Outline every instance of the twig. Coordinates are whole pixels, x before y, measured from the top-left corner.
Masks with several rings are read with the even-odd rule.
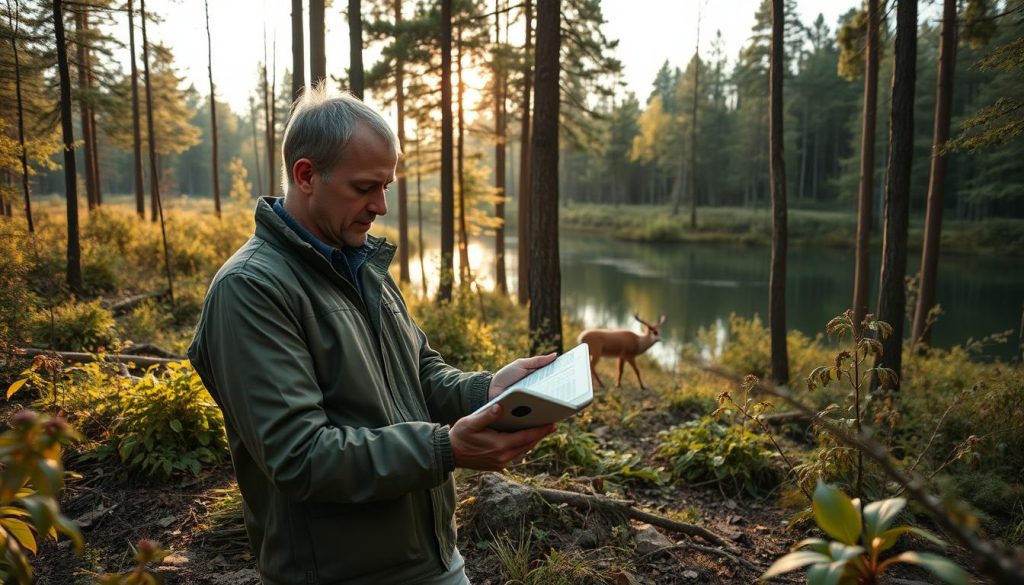
[[[736,551],[735,547],[722,538],[704,528],[640,510],[626,501],[604,497],[548,488],[527,486],[520,484],[516,484],[526,489],[533,491],[548,503],[565,504],[580,508],[595,509],[615,513],[675,532],[698,537],[710,543]],[[499,475],[502,481],[510,483],[517,483]]]
[[[722,556],[754,573],[761,573],[762,569],[746,559],[742,558],[720,549],[699,544],[692,542],[682,542],[674,545],[660,548],[645,554],[638,558],[643,559],[661,552],[666,552],[674,550],[682,550],[689,549],[708,554]]]

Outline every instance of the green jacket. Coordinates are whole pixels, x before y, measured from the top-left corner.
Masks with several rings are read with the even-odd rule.
[[[271,208],[274,199],[264,198],[257,203],[255,235],[227,261],[212,281],[188,356],[224,414],[232,458],[243,500],[245,524],[265,585],[295,585],[412,583],[446,568],[455,548],[453,464],[447,426],[484,403],[491,377],[484,373],[468,374],[446,365],[411,318],[398,288],[387,271],[396,247],[371,237],[373,251],[358,273],[364,296],[319,253],[290,229]]]

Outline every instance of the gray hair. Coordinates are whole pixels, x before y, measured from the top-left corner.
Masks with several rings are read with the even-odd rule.
[[[379,135],[400,155],[400,146],[394,131],[379,113],[350,93],[333,94],[327,87],[326,83],[321,83],[306,91],[294,101],[282,141],[282,189],[286,195],[295,180],[292,171],[296,161],[303,158],[309,159],[315,172],[319,172],[325,180],[329,178],[331,170],[341,161],[343,150],[351,137],[357,124],[364,123]]]

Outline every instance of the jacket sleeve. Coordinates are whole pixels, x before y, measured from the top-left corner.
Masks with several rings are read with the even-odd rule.
[[[323,396],[315,377],[311,356],[304,342],[299,316],[291,309],[277,288],[255,277],[233,273],[218,282],[210,292],[189,355],[197,371],[223,411],[226,421],[255,463],[275,486],[293,500],[356,503],[387,499],[442,484],[452,466],[447,428],[426,421],[401,423],[379,428],[333,427],[323,408]]]
[[[421,385],[432,420],[444,424],[452,424],[457,420],[475,411],[486,402],[492,375],[486,372],[465,373],[447,364],[436,350],[431,348],[425,334],[417,327],[420,351],[419,360]]]

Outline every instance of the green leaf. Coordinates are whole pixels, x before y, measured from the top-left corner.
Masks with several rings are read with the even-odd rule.
[[[857,545],[847,545],[834,541],[829,544],[829,556],[835,560],[849,560],[858,557],[864,553],[864,548]]]
[[[28,382],[28,378],[23,378],[16,381],[10,385],[7,391],[6,396],[8,400],[24,386]]]
[[[848,496],[839,490],[819,481],[814,493],[812,507],[815,519],[821,529],[830,536],[846,544],[852,545],[856,543],[861,533],[861,519],[857,510]]]
[[[873,502],[864,507],[864,530],[866,542],[870,542],[878,535],[887,530],[894,519],[895,519],[905,506],[906,500],[902,498],[891,498],[881,501]]]
[[[953,562],[939,555],[924,552],[908,551],[891,558],[884,562],[882,566],[898,563],[905,563],[918,565],[923,567],[931,572],[944,581],[953,585],[969,585],[970,580],[966,572]]]
[[[813,566],[808,570],[807,577],[807,585],[837,585],[846,569],[847,561],[843,560],[838,560],[828,564],[818,564]]]
[[[171,429],[178,433],[181,433],[183,429],[182,423],[178,419],[174,419],[169,422]]]
[[[829,554],[829,543],[823,539],[817,538],[808,538],[799,542],[791,548],[794,550],[798,550],[806,547],[809,550],[823,554]]]
[[[827,556],[817,552],[804,550],[790,553],[776,560],[760,578],[764,580],[795,570],[810,564],[828,564],[832,560]]]

